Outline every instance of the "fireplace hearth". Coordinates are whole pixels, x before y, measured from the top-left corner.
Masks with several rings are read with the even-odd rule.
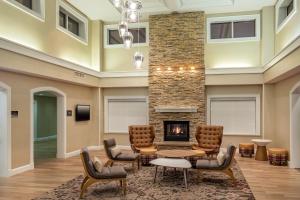
[[[189,141],[189,121],[164,121],[164,141]]]

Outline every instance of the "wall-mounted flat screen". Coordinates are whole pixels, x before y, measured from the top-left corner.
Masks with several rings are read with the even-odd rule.
[[[77,105],[76,108],[76,121],[86,121],[90,120],[90,105]]]

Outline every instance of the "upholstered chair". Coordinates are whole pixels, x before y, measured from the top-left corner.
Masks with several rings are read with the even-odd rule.
[[[155,131],[153,126],[149,125],[132,125],[134,126],[129,126],[129,138],[131,145],[132,150],[135,152],[140,152],[141,150],[148,149],[156,149],[156,147],[153,142],[154,142],[155,136]]]
[[[192,147],[195,150],[204,150],[208,157],[218,154],[222,142],[223,132],[223,126],[205,125],[201,125],[197,127],[196,134],[195,136],[198,143]]]
[[[123,151],[125,150],[120,151],[117,155],[113,155],[113,149],[117,148],[116,147],[116,143],[115,139],[111,138],[111,139],[104,140],[104,148],[107,156],[109,160],[108,159],[108,164],[111,166],[113,166],[114,162],[124,162],[131,163],[132,165],[133,170],[135,171],[135,163],[137,163],[138,170],[139,168],[139,154],[131,151]]]
[[[200,178],[201,172],[206,171],[218,171],[227,174],[234,182],[235,184],[236,180],[233,173],[233,172],[231,168],[233,163],[236,150],[236,147],[233,145],[228,145],[227,150],[227,151],[225,154],[225,159],[223,163],[223,164],[220,165],[218,161],[219,160],[209,160],[211,159],[205,160],[197,160],[196,167],[197,170],[198,168],[198,175]]]
[[[127,184],[126,180],[127,174],[123,167],[119,166],[108,167],[104,166],[101,172],[99,172],[96,170],[92,160],[91,161],[89,153],[86,147],[81,150],[80,156],[84,169],[85,176],[83,181],[81,185],[81,191],[80,198],[82,198],[84,193],[85,191],[86,193],[87,188],[93,184],[100,182],[102,182],[119,181],[125,195],[126,193],[126,184]]]

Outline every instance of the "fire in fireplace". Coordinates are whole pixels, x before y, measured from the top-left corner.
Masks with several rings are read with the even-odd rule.
[[[164,141],[189,141],[189,121],[164,121]]]

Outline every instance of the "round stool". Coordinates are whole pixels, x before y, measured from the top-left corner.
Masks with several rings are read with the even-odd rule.
[[[269,161],[271,165],[282,166],[286,166],[288,162],[288,150],[287,150],[283,148],[270,148],[268,149],[269,157]]]
[[[239,152],[242,158],[243,157],[248,157],[252,158],[252,156],[254,153],[254,144],[252,143],[240,143],[239,146]]]
[[[155,159],[157,158],[156,151],[157,153],[157,149],[153,148],[141,148],[140,151],[140,156],[141,164],[144,166],[150,166],[150,161]]]

